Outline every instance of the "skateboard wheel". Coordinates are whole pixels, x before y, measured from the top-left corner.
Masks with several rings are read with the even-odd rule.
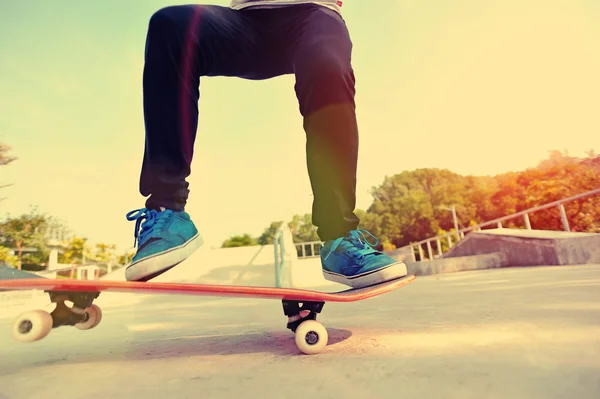
[[[100,322],[102,318],[102,312],[100,307],[94,304],[85,310],[88,316],[87,320],[83,322],[75,324],[75,327],[81,330],[86,330],[91,329],[97,326]]]
[[[298,348],[305,354],[316,354],[323,350],[327,344],[328,338],[328,333],[324,326],[315,320],[308,320],[301,323],[297,328],[295,334],[295,341]]]
[[[18,316],[13,323],[12,328],[12,335],[15,340],[21,342],[32,342],[40,340],[47,336],[50,332],[52,330],[53,322],[52,316],[47,312],[42,310],[35,310],[26,312]]]

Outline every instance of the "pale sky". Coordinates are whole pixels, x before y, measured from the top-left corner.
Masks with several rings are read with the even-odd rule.
[[[385,176],[416,168],[439,167],[463,174],[495,174],[533,167],[553,149],[568,149],[571,155],[582,157],[587,149],[600,150],[600,1],[590,0],[345,0],[343,10],[354,44],[353,62],[357,78],[357,101],[360,131],[358,208],[366,209],[372,202],[368,189],[383,182]],[[0,141],[12,146],[17,162],[1,168],[0,184],[16,183],[0,193],[8,198],[0,204],[0,212],[18,216],[32,205],[66,223],[71,230],[93,242],[115,243],[122,250],[132,245],[134,222],[127,222],[124,214],[145,204],[137,189],[144,141],[141,99],[141,78],[147,21],[155,10],[178,2],[151,0],[64,1],[1,1],[0,7]],[[201,80],[200,121],[191,179],[191,193],[187,208],[209,246],[219,246],[229,235],[249,233],[257,236],[274,220],[290,220],[294,214],[311,212],[312,196],[305,163],[305,138],[293,88],[294,77],[288,76],[268,81],[254,82],[231,78],[208,78]],[[199,3],[229,5],[226,0]]]

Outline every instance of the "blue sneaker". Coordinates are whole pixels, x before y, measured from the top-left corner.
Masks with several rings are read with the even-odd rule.
[[[202,245],[203,241],[189,215],[185,212],[178,212],[166,209],[160,211],[143,208],[128,213],[126,217],[131,221],[136,221],[135,232],[135,241],[134,245],[138,244],[137,251],[126,271],[126,281],[147,281],[165,272],[183,261]]]
[[[325,242],[320,254],[323,268],[323,274],[326,280],[344,284],[356,288],[361,288],[407,276],[407,268],[405,263],[396,260],[375,249],[379,242],[372,234],[365,230],[352,230],[346,236],[333,240]],[[364,233],[374,238],[376,242],[371,245]]]

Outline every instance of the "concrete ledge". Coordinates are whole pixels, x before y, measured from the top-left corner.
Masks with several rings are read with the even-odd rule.
[[[468,271],[499,268],[508,266],[508,260],[506,254],[500,252],[473,256],[456,257],[445,259],[444,258],[417,262],[406,262],[408,273],[417,276],[424,276],[428,275]]]
[[[503,228],[470,233],[466,238],[445,254],[443,258],[448,259],[457,257],[478,255],[499,252],[506,254],[508,261],[508,266],[522,266],[592,264],[600,262],[600,234],[552,231],[508,229]]]

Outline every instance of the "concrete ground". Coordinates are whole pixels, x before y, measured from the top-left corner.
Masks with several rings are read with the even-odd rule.
[[[95,330],[86,331],[65,327],[52,331],[46,339],[32,344],[18,344],[10,338],[11,317],[0,318],[0,399],[68,398],[229,398],[252,397],[275,398],[538,398],[600,398],[600,266],[583,266],[500,269],[420,277],[413,284],[388,294],[361,302],[344,304],[327,303],[320,319],[329,330],[330,344],[319,356],[299,355],[278,301],[176,296],[140,296],[104,293],[104,320]]]

